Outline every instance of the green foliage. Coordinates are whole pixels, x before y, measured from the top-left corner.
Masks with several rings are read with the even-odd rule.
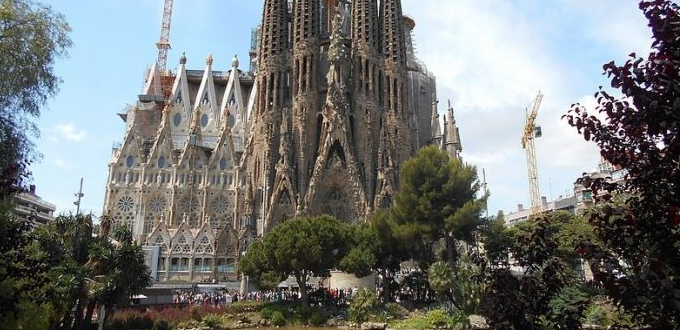
[[[405,246],[411,258],[421,263],[424,268],[434,261],[432,249],[433,244],[443,238],[447,239],[448,262],[454,265],[457,252],[453,240],[473,241],[474,233],[482,222],[479,216],[485,204],[485,198],[476,199],[480,187],[475,168],[464,164],[459,159],[451,158],[434,145],[420,150],[415,157],[408,160],[403,164],[401,172],[401,187],[395,198],[395,203],[391,210],[395,225],[395,236],[403,242],[408,242]]]
[[[449,264],[443,261],[439,261],[434,263],[429,267],[428,274],[428,279],[430,286],[433,290],[439,294],[450,297],[451,291],[452,286],[454,281],[453,276],[453,271],[449,265]]]
[[[358,290],[358,291],[353,297],[349,307],[349,319],[352,321],[360,324],[368,320],[371,314],[375,313],[378,303],[377,297],[373,291],[365,288],[363,288]]]
[[[271,324],[278,327],[287,325],[286,324],[286,319],[281,311],[275,311],[272,313],[271,320]]]
[[[314,310],[309,318],[309,324],[313,326],[318,326],[316,327],[323,325],[326,321],[326,316],[322,313],[316,310],[315,311]]]
[[[57,59],[66,56],[66,50],[73,45],[68,35],[71,29],[62,15],[54,12],[49,6],[27,0],[0,0],[0,57],[2,61],[0,68],[0,156],[0,200],[4,198],[21,187],[29,175],[27,167],[34,157],[31,138],[37,135],[37,129],[33,122],[39,115],[48,98],[56,94],[61,81],[53,70]]]
[[[346,255],[349,248],[347,234],[355,231],[350,229],[348,224],[342,223],[330,216],[325,215],[314,217],[292,219],[278,225],[266,234],[262,240],[253,244],[248,251],[246,255],[239,260],[240,270],[248,275],[257,276],[265,272],[275,272],[284,276],[294,275],[300,288],[306,288],[306,278],[312,273],[318,276],[328,275],[330,269],[336,267]],[[308,296],[306,290],[302,290],[302,300],[304,305],[308,305]]]
[[[408,315],[408,311],[404,307],[397,303],[393,302],[387,302],[389,303],[385,303],[382,309],[388,319],[396,319],[404,317]]]
[[[432,327],[438,328],[448,326],[453,326],[453,319],[443,310],[436,309],[428,312],[426,315],[428,322]]]
[[[484,245],[486,255],[491,265],[505,265],[507,262],[511,247],[513,243],[513,238],[505,226],[505,219],[501,211],[497,216],[492,218],[488,223],[488,225],[482,233],[483,234],[482,238]]]
[[[579,285],[571,285],[561,290],[557,295],[553,297],[549,303],[550,309],[550,319],[557,324],[568,329],[577,329],[581,327],[584,312],[590,301],[589,297]]]
[[[597,208],[587,216],[603,244],[584,242],[579,250],[587,260],[591,260],[595,280],[603,286],[607,294],[615,303],[634,315],[641,325],[656,329],[680,329],[680,200],[677,196],[680,180],[680,149],[678,145],[680,102],[680,7],[676,1],[664,0],[641,0],[638,4],[648,22],[652,38],[651,50],[640,57],[633,52],[623,65],[611,62],[604,65],[603,69],[617,93],[610,93],[601,87],[595,94],[597,116],[580,104],[574,104],[565,118],[587,140],[597,144],[603,158],[626,173],[625,181],[620,184],[612,183],[605,179],[585,176],[578,183],[593,191]],[[622,202],[616,203],[613,199],[622,193],[627,194]]]
[[[581,220],[566,212],[556,212],[551,214],[538,216],[509,229],[508,232],[513,239],[510,249],[512,256],[525,270],[520,279],[513,276],[507,267],[493,269],[486,279],[487,287],[484,299],[483,313],[492,327],[522,329],[552,324],[556,326],[577,329],[581,328],[581,316],[589,298],[579,285],[574,268],[578,257],[574,252],[580,238],[587,233],[587,224]]]
[[[596,304],[590,304],[584,312],[583,324],[588,325],[603,326],[607,325],[607,313],[604,308]]]
[[[262,309],[261,309],[259,313],[259,314],[261,318],[266,320],[270,320],[274,311],[270,308],[266,307]]]
[[[214,314],[210,314],[205,316],[202,320],[202,324],[210,328],[211,329],[215,329],[219,328],[223,326],[223,319],[218,315]]]
[[[161,319],[156,319],[154,322],[152,327],[151,330],[172,330],[172,328],[168,321]]]
[[[451,289],[452,302],[458,310],[468,314],[478,313],[480,310],[486,286],[484,282],[483,269],[472,263],[468,256],[460,259],[454,270],[454,280]]]

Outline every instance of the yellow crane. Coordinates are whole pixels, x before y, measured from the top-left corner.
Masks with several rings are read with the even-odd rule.
[[[538,138],[542,136],[541,126],[536,126],[535,122],[543,96],[539,90],[539,92],[530,108],[526,108],[526,118],[524,132],[522,139],[522,146],[526,153],[531,208],[531,214],[533,215],[542,212],[542,206],[538,182],[538,175],[535,142],[535,138]]]
[[[160,78],[160,86],[162,94],[166,100],[169,98],[171,91],[173,79],[172,73],[166,70],[168,53],[171,48],[169,40],[173,5],[173,0],[164,0],[164,6],[162,19],[161,32],[160,38],[156,45],[158,49],[158,55],[156,64],[158,75]]]

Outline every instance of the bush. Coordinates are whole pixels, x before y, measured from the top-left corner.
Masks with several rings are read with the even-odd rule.
[[[377,298],[374,292],[370,290],[364,288],[359,290],[352,300],[349,307],[349,319],[354,322],[358,323],[362,323],[366,321],[370,316],[374,312],[377,305]]]
[[[583,324],[588,325],[605,326],[608,320],[607,313],[604,308],[600,306],[595,304],[591,304],[584,312]]]
[[[325,323],[326,321],[326,317],[322,313],[318,311],[314,311],[311,315],[309,319],[309,324],[313,326],[319,326]]]
[[[384,305],[383,310],[385,315],[387,319],[396,319],[404,317],[408,315],[408,312],[404,307],[397,303],[393,302],[389,302]]]
[[[436,309],[430,311],[426,314],[426,318],[429,324],[433,327],[437,328],[447,326],[453,326],[453,319],[444,310]]]
[[[214,329],[218,328],[222,326],[222,319],[220,316],[213,314],[209,314],[204,317],[202,323],[206,326],[212,329]]]
[[[172,328],[169,323],[165,320],[161,319],[156,319],[151,329],[152,330],[171,330]]]
[[[253,301],[239,301],[229,305],[229,309],[233,312],[235,313],[252,312],[257,312],[264,308],[266,304],[261,302]]]
[[[266,320],[270,320],[274,311],[274,310],[271,309],[267,307],[260,310],[259,314],[261,318]]]
[[[282,312],[278,311],[274,311],[272,314],[271,319],[271,323],[273,326],[277,326],[277,327],[286,325],[286,320]]]

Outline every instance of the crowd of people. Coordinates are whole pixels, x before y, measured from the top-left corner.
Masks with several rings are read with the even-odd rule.
[[[183,291],[176,291],[173,296],[173,303],[178,304],[205,305],[219,306],[239,301],[278,302],[287,301],[295,301],[301,299],[301,294],[299,288],[282,288],[274,290],[249,292],[243,295],[235,291],[219,290],[207,292]],[[309,292],[310,302],[314,304],[337,304],[335,305],[347,304],[358,290],[358,288],[328,288],[320,287]]]

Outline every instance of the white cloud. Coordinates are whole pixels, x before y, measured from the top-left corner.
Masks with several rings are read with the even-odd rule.
[[[599,154],[596,145],[585,141],[562,117],[574,102],[580,102],[592,110],[594,103],[592,96],[584,96],[606,83],[601,74],[602,64],[613,59],[621,59],[631,52],[644,50],[650,39],[643,16],[634,3],[606,0],[598,1],[593,10],[592,0],[561,0],[553,2],[479,0],[475,1],[403,0],[404,12],[415,19],[414,39],[418,49],[418,56],[437,77],[440,99],[451,98],[460,128],[465,160],[485,170],[491,191],[490,212],[500,209],[507,211],[514,210],[518,203],[528,204],[528,184],[525,153],[520,143],[525,117],[525,109],[533,100],[539,88],[545,95],[537,121],[543,127],[543,137],[537,140],[539,179],[543,195],[550,196],[552,192],[570,190],[576,177],[597,164]]]
[[[64,160],[59,158],[55,158],[54,160],[53,158],[53,163],[58,167],[65,169],[67,169],[71,168],[70,164]]]
[[[54,141],[54,138],[60,140],[64,139],[68,141],[77,142],[83,141],[87,136],[87,132],[83,130],[77,128],[75,124],[71,122],[56,125],[52,131],[53,135],[49,140]]]

